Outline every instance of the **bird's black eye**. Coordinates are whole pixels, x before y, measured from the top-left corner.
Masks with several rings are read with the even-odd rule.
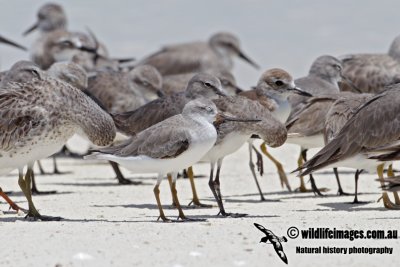
[[[341,71],[342,69],[342,67],[340,65],[336,64],[334,66],[337,70]]]
[[[284,84],[281,80],[277,80],[275,83],[275,85],[280,86],[282,86]]]
[[[36,78],[40,79],[40,75],[38,71],[34,69],[31,69],[30,71]]]
[[[211,83],[207,82],[204,82],[204,85],[209,88],[212,88],[213,87]]]
[[[141,82],[143,86],[148,87],[150,84],[148,82],[144,81]]]

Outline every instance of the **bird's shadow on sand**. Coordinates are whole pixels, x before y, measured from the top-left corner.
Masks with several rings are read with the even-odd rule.
[[[370,202],[354,203],[349,202],[345,203],[321,203],[316,205],[320,206],[325,207],[332,209],[329,211],[347,211],[351,212],[356,211],[381,211],[383,212],[388,210],[382,206],[383,207],[366,207],[366,205],[376,202],[374,201],[368,201]]]
[[[66,182],[60,183],[53,183],[53,185],[69,186],[88,187],[108,187],[127,186],[141,186],[154,185],[151,183],[147,183],[140,181],[132,180],[132,182],[140,182],[140,184],[120,184],[117,182],[102,182],[84,183],[80,182],[74,183],[64,183]]]
[[[48,194],[33,194],[33,196],[34,198],[39,197],[55,195],[61,195],[72,194],[76,192],[70,191],[56,191],[56,193]],[[23,192],[17,191],[10,191],[6,192],[6,194],[11,197],[24,197],[24,196]],[[42,190],[45,192],[46,192],[46,190]],[[17,201],[13,201],[16,202],[17,204]],[[41,189],[40,191],[42,191]]]

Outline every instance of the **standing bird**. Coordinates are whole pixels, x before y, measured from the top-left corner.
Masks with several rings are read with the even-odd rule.
[[[117,130],[128,136],[133,136],[149,127],[170,117],[181,113],[184,106],[190,101],[199,98],[206,98],[211,99],[216,98],[220,95],[226,95],[218,78],[208,74],[200,73],[194,76],[189,82],[184,92],[181,92],[159,98],[148,103],[135,110],[128,112],[116,114],[112,114]],[[194,185],[193,176],[189,175],[194,196],[197,196]],[[192,202],[196,205],[203,206],[196,197]]]
[[[288,241],[286,237],[285,236],[279,237],[274,234],[271,230],[267,229],[261,225],[256,223],[254,223],[255,227],[265,234],[266,236],[261,239],[260,243],[272,244],[273,245],[276,252],[280,259],[287,264],[288,264],[288,260],[285,253],[284,254],[283,248],[281,242],[286,242]]]
[[[253,66],[258,69],[260,67],[247,56],[242,51],[239,39],[231,33],[223,32],[213,34],[208,42],[195,42],[173,45],[166,46],[159,51],[141,60],[138,64],[146,64],[151,65],[158,69],[162,75],[170,75],[197,72],[203,72],[209,69],[222,69],[231,71],[233,67],[233,58],[238,57],[244,60]]]
[[[343,74],[352,81],[353,84],[361,91],[365,93],[379,93],[385,90],[386,86],[395,84],[400,82],[400,36],[397,36],[393,41],[389,49],[388,53],[382,54],[351,54],[339,57],[341,59],[343,68]],[[343,91],[352,91],[352,87],[345,83],[341,85]]]
[[[310,94],[297,87],[291,75],[284,70],[275,68],[265,71],[260,78],[255,89],[244,91],[238,95],[257,101],[271,111],[272,115],[282,123],[285,123],[291,111],[291,107],[288,101],[288,97],[293,94],[300,94],[306,96],[311,96]],[[281,163],[277,160],[267,151],[265,142],[261,146],[262,152],[276,165],[281,182],[281,186],[286,185],[286,186],[290,192],[291,190],[288,180]],[[252,150],[258,151],[254,147],[252,142],[250,139],[249,144],[250,158],[249,165],[254,177],[255,175],[255,167],[252,160]],[[261,197],[262,201],[264,199],[262,195]]]
[[[335,167],[346,167],[378,173],[382,188],[385,186],[383,175],[384,164],[392,159],[386,156],[398,150],[398,143],[400,136],[400,126],[399,119],[400,109],[398,103],[400,100],[400,85],[394,85],[382,93],[371,98],[358,109],[355,113],[345,124],[336,136],[322,149],[312,158],[297,170],[304,170],[303,174],[306,175],[322,168]],[[389,209],[400,209],[400,199],[396,192],[394,192],[396,203],[392,203],[386,191],[382,195],[385,207]]]
[[[325,120],[324,135],[325,144],[329,143],[340,131],[348,120],[355,114],[357,110],[360,106],[368,101],[374,94],[363,94],[347,92],[342,92],[339,97],[331,106],[326,116]],[[359,176],[362,170],[356,170],[355,177],[355,195],[353,203],[360,203],[358,200],[358,182]],[[335,174],[337,173],[337,169],[334,167]],[[339,184],[339,190],[341,190],[340,183]],[[338,179],[338,176],[335,177]]]
[[[323,135],[326,115],[331,105],[339,96],[340,91],[338,82],[346,79],[342,74],[342,69],[341,62],[333,56],[325,55],[317,58],[312,64],[308,75],[304,77],[295,80],[295,84],[315,97],[310,99],[295,95],[288,98],[292,107],[292,111],[286,123],[288,131],[288,143],[300,145],[300,153],[298,161],[299,167],[307,158],[307,151],[312,148],[322,147],[324,144],[324,139]],[[321,196],[322,194],[316,185],[312,174],[310,180],[313,192]],[[303,176],[300,176],[300,183],[299,192],[308,192],[305,185]],[[339,189],[340,193],[343,194],[343,190]]]
[[[210,171],[209,186],[218,205],[219,209],[219,214],[225,217],[242,217],[247,214],[228,213],[225,211],[222,200],[220,181],[219,177],[223,159],[228,155],[233,153],[241,147],[254,135],[261,139],[267,144],[272,147],[276,147],[280,146],[285,142],[287,134],[284,124],[275,119],[269,110],[256,101],[251,100],[242,96],[232,96],[228,97],[223,97],[213,100],[219,111],[234,116],[235,118],[252,119],[251,123],[226,122],[217,127],[218,138],[214,146],[202,157],[201,162],[210,162]],[[254,172],[253,174],[258,190],[263,199],[263,194]],[[216,163],[217,167],[214,180],[214,172]]]
[[[11,170],[17,168],[19,172],[19,178],[18,183],[28,202],[29,208],[27,216],[35,219],[46,220],[59,220],[59,217],[50,217],[41,215],[34,206],[31,193],[31,175],[34,161],[47,157],[59,151],[71,136],[77,132],[83,132],[95,145],[104,146],[110,144],[115,136],[115,127],[111,117],[89,98],[80,91],[67,83],[53,78],[38,69],[30,71],[36,77],[25,83],[10,82],[0,87],[0,127],[1,131],[0,140],[0,170]],[[28,169],[24,179],[23,170],[24,165],[28,165]],[[20,70],[21,74],[26,70]]]
[[[2,189],[0,186],[0,196],[9,204],[12,209],[16,211],[20,210],[24,210],[23,209],[13,202]],[[20,49],[25,51],[27,50],[24,46],[17,44],[17,43],[5,38],[1,36],[0,37],[0,43],[8,44],[9,45]],[[5,72],[0,72],[0,84],[1,86],[1,81],[3,80],[7,73]]]
[[[204,98],[191,101],[186,104],[183,109],[182,114],[172,116],[138,133],[129,140],[119,145],[98,150],[97,153],[84,157],[90,159],[101,159],[114,161],[133,171],[141,173],[158,173],[158,177],[154,192],[159,210],[159,216],[165,223],[170,221],[165,215],[163,211],[159,196],[159,186],[165,174],[172,177],[171,191],[173,199],[179,211],[179,218],[184,221],[191,220],[185,216],[179,202],[176,189],[177,172],[198,162],[205,153],[210,150],[216,141],[217,137],[217,133],[213,124],[216,120],[217,112],[216,106],[209,100]],[[225,116],[219,115],[225,120],[231,120]]]

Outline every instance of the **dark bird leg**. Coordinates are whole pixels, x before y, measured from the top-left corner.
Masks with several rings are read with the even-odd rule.
[[[219,159],[217,163],[217,170],[215,179],[213,183],[214,185],[215,190],[221,206],[219,207],[222,207],[222,211],[220,208],[220,214],[223,216],[227,217],[227,216],[235,218],[243,217],[247,216],[247,214],[237,213],[226,213],[223,206],[221,190],[220,189],[220,181],[219,179],[222,162],[223,159]]]
[[[159,216],[157,220],[161,219],[160,218],[165,222],[171,222],[171,220],[166,217],[163,210],[160,199],[160,192],[159,187],[163,178],[163,175],[159,174],[157,180],[157,182],[153,190],[153,191],[155,195],[156,200],[159,211]]]
[[[261,198],[261,201],[266,201],[265,196],[264,198],[263,193],[259,184],[255,170],[255,167],[253,162],[253,158],[252,151],[254,147],[250,142],[249,144],[249,156],[250,154],[249,166],[256,184],[258,190]]]
[[[336,179],[338,186],[338,190],[337,195],[350,195],[349,193],[345,193],[342,188],[341,183],[339,177],[338,171],[337,168],[333,168],[333,169]]]
[[[256,154],[257,159],[256,163],[257,169],[260,175],[263,176],[264,172],[263,159],[262,154],[257,150],[255,146],[251,144],[251,148],[253,149]]]
[[[20,207],[9,198],[6,193],[5,194],[0,186],[0,196],[10,205],[10,209],[12,209],[16,211],[17,213],[20,209],[21,210],[25,212],[26,212],[26,210]]]
[[[315,182],[314,178],[312,174],[309,175],[312,189],[314,193],[314,195],[323,196],[324,196],[318,188],[315,183]],[[304,162],[308,161],[307,160],[307,151],[309,150],[305,149],[301,152]]]
[[[358,199],[358,184],[359,176],[363,170],[356,170],[355,175],[355,195],[353,203],[355,204],[360,203]]]
[[[116,175],[117,180],[118,178],[118,183],[121,185],[139,185],[143,183],[139,181],[132,181],[130,180],[125,178],[120,169],[118,164],[114,162],[110,161],[109,162],[113,169]]]
[[[187,206],[194,205],[195,207],[210,208],[212,207],[212,205],[209,205],[201,203],[198,197],[196,188],[194,180],[194,175],[193,168],[192,166],[188,168],[186,172],[190,181],[192,192],[193,197],[191,202]]]
[[[36,161],[41,175],[47,174],[46,173],[43,168],[41,163],[40,160],[38,160]]]
[[[19,168],[19,178],[18,183],[26,198],[28,202],[29,209],[27,214],[26,217],[31,218],[35,220],[50,221],[57,221],[61,220],[61,217],[53,217],[40,215],[40,214],[35,207],[33,201],[32,202],[31,185],[31,179],[33,164],[28,164],[28,168],[24,179],[23,175],[23,171],[22,168]]]
[[[32,186],[31,191],[32,195],[42,195],[55,194],[58,192],[54,190],[52,191],[39,191],[37,187],[36,182],[35,175],[33,170],[34,169],[30,170],[31,176]]]
[[[281,163],[276,159],[267,151],[266,144],[264,143],[260,146],[261,150],[275,165],[277,169],[281,184],[281,186],[283,189],[285,185],[289,192],[291,192],[292,191],[285,172]]]

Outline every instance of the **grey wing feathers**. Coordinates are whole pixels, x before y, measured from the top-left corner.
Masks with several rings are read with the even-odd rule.
[[[176,115],[141,132],[135,136],[123,143],[114,147],[104,148],[106,149],[100,149],[100,152],[112,154],[123,157],[145,155],[154,158],[166,158],[175,157],[187,150],[189,146],[189,134],[186,127],[181,127],[184,122],[181,115]]]
[[[357,88],[366,93],[379,93],[383,91],[386,86],[400,82],[400,64],[388,55],[372,54],[361,54],[359,55],[354,55],[346,57],[343,61],[343,75],[350,79]],[[352,90],[342,83],[342,89],[348,91]]]
[[[166,119],[170,117],[181,113],[185,103],[182,99],[175,94],[175,95],[165,97],[154,100],[135,110],[123,113],[112,114],[113,119],[118,130],[125,134],[130,135],[134,135],[153,125]]]
[[[305,175],[315,170],[352,156],[359,152],[372,150],[398,140],[400,136],[400,122],[398,116],[400,113],[400,107],[398,104],[400,101],[400,94],[398,94],[399,86],[394,86],[393,88],[373,97],[363,104],[347,122],[340,131],[336,137],[332,140],[310,160],[302,166],[307,170],[302,173]]]
[[[163,49],[149,56],[141,61],[140,64],[146,64],[151,65],[158,69],[162,75],[167,75],[184,73],[193,72],[197,72],[201,70],[201,55],[206,51],[207,47],[205,43],[197,42],[199,43],[194,43],[171,46],[164,47]]]

